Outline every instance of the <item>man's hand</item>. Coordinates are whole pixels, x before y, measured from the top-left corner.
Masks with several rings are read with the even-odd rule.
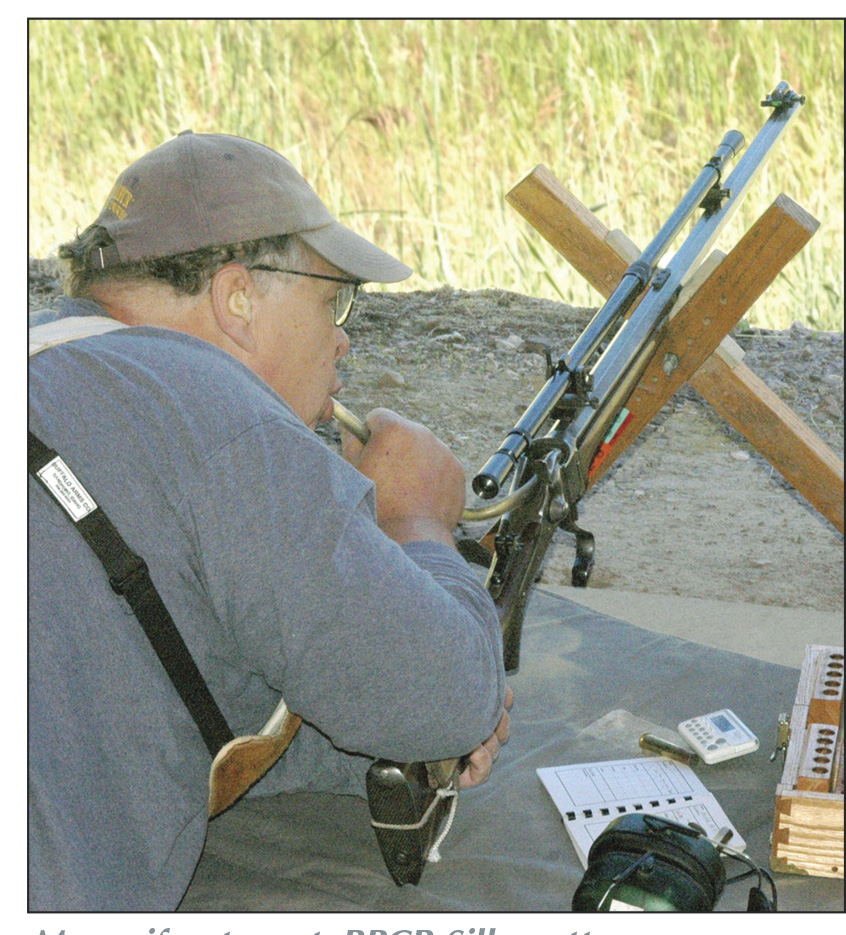
[[[377,520],[381,529],[398,543],[426,539],[453,545],[452,533],[461,517],[465,498],[464,474],[460,463],[445,445],[426,427],[409,421],[386,409],[374,409],[365,419],[371,439],[364,445],[345,430],[341,431],[343,457],[374,482],[376,490]]]
[[[510,729],[510,722],[509,711],[513,702],[513,694],[509,686],[506,690],[506,696],[503,714],[493,734],[470,754],[468,765],[459,777],[461,788],[467,788],[478,785],[486,781],[499,754],[500,746],[508,740]]]

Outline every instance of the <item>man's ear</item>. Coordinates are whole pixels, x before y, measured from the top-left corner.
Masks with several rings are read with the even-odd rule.
[[[247,269],[239,263],[230,263],[218,270],[212,280],[210,291],[213,312],[218,328],[241,349],[249,353],[254,352],[256,348],[255,334],[252,327],[254,311],[255,285]]]

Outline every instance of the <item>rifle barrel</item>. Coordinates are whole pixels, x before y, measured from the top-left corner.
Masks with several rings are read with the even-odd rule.
[[[805,100],[783,89],[773,112],[722,188],[719,183],[727,163],[742,151],[746,143],[740,131],[729,131],[654,239],[627,270],[620,283],[565,356],[497,450],[473,479],[473,491],[484,500],[493,498],[573,384],[573,375],[586,372],[591,360],[615,327],[620,326],[582,386],[587,386],[590,397],[574,420],[564,440],[580,446],[588,429],[597,425],[596,411],[606,414],[608,397],[619,386],[635,361],[642,362],[644,348],[656,346],[654,339],[650,342],[658,323],[669,312],[681,286],[692,273],[738,205],[768,157],[773,145]],[[661,259],[686,222],[711,193],[713,199],[669,264],[661,281],[653,277]],[[648,289],[635,314],[619,325],[630,306]]]
[[[564,358],[567,368],[570,372],[586,365],[613,327],[649,283],[661,259],[693,213],[720,180],[727,163],[741,153],[745,143],[742,133],[733,129],[727,133],[712,157],[705,165],[696,179],[660,230],[643,252],[638,260],[629,267],[615,290]]]
[[[583,468],[586,472],[594,451],[634,386],[634,375],[647,362],[658,342],[657,325],[671,310],[681,288],[692,275],[738,207],[770,156],[774,146],[788,125],[798,114],[805,98],[796,97],[776,110],[761,129],[725,182],[728,196],[717,209],[702,216],[666,267],[667,277],[658,288],[653,287],[642,300],[636,312],[617,333],[592,370],[593,390],[597,402],[596,409],[585,408],[573,419],[562,437],[569,448],[582,452]]]

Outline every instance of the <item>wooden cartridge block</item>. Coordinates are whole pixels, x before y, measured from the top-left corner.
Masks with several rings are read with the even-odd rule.
[[[842,708],[843,686],[844,656],[842,651],[833,650],[820,654],[809,701],[808,720],[812,722],[833,725],[839,725]]]
[[[825,877],[842,878],[844,861],[843,844],[844,825],[843,816],[843,797],[836,803],[833,796],[810,792],[796,791],[791,795],[777,799],[777,822],[773,837],[773,850],[771,858],[771,867],[774,871]]]
[[[827,723],[819,724],[813,723],[806,728],[806,746],[798,772],[797,789],[828,793],[831,789],[837,736],[837,728]]]
[[[844,801],[841,764],[843,738],[842,715],[842,687],[837,700],[823,692],[833,689],[824,682],[833,680],[827,673],[843,671],[832,666],[839,662],[842,667],[844,651],[842,647],[808,645],[806,649],[790,720],[790,734],[781,781],[776,787],[774,827],[770,863],[774,871],[842,878],[844,865]],[[818,723],[811,714],[812,710],[824,712],[825,720]]]
[[[831,788],[831,793],[844,798],[844,739],[842,727],[841,728],[835,748],[833,774]]]

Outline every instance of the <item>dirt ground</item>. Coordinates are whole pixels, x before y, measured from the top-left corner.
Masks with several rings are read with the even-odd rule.
[[[843,537],[690,387],[685,386],[581,503],[579,524],[597,536],[596,564],[589,586],[831,611],[843,611]],[[466,469],[469,505],[480,505],[470,493],[469,480],[496,448],[544,381],[543,346],[549,346],[555,358],[569,349],[594,312],[497,290],[471,292],[443,289],[432,292],[364,294],[356,317],[347,328],[353,347],[341,363],[342,401],[362,418],[374,406],[385,406],[428,426],[454,449]],[[746,352],[745,361],[842,459],[844,402],[843,333],[816,333],[796,325],[786,332],[737,332],[733,335]],[[552,549],[541,581],[569,585],[573,549],[564,533]],[[30,261],[30,306],[50,305],[56,294],[50,263]],[[487,528],[475,523],[460,532],[478,538]],[[333,423],[323,432],[330,443],[338,436]]]

